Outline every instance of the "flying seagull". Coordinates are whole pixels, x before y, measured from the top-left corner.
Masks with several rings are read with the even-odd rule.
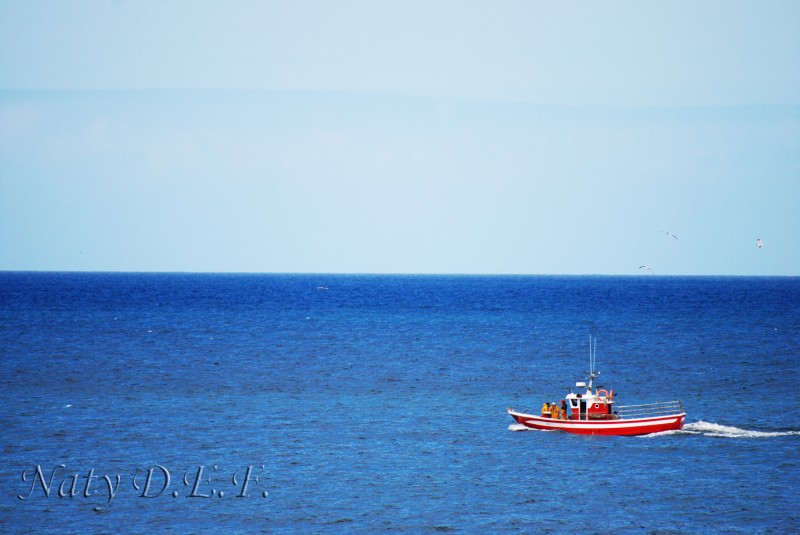
[[[763,247],[763,241],[759,238],[757,238],[757,246],[759,249]]]
[[[670,232],[668,231],[662,231],[669,237],[671,237],[675,239],[676,240],[678,240],[678,237]]]
[[[650,271],[652,275],[654,272],[652,268],[646,265],[641,265],[643,266],[639,266],[639,269],[646,269]]]

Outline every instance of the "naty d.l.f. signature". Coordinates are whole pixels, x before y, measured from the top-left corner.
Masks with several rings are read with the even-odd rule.
[[[26,494],[17,494],[19,500],[28,500],[40,491],[46,499],[52,495],[58,498],[89,498],[95,495],[104,495],[107,499],[105,504],[93,507],[93,511],[100,511],[110,506],[122,485],[123,478],[122,474],[112,474],[96,475],[93,467],[83,474],[66,470],[66,464],[55,465],[47,476],[41,466],[37,465],[22,471],[22,481],[29,485]],[[197,498],[224,497],[226,484],[221,480],[214,477],[218,470],[216,465],[208,469],[203,464],[185,470],[182,480],[183,486],[192,489],[186,493],[186,497]],[[169,469],[161,465],[153,465],[145,469],[137,469],[131,480],[132,486],[140,498],[155,498],[161,496],[170,489],[172,479]],[[234,485],[234,496],[240,498],[247,497],[249,487],[259,483],[260,476],[255,474],[259,468],[262,474],[265,466],[255,467],[250,465],[236,469],[228,485]],[[182,494],[177,490],[172,490],[171,497],[176,498]],[[262,497],[268,497],[268,492],[263,490]]]

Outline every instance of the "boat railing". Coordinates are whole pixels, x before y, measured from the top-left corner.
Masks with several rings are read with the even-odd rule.
[[[667,402],[661,402],[639,405],[635,405],[619,406],[614,408],[619,418],[624,419],[644,418],[662,416],[667,416],[675,414],[679,414],[685,412],[682,401],[669,401]]]

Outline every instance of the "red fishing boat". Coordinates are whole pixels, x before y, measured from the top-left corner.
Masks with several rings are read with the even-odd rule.
[[[551,413],[537,415],[511,409],[506,409],[516,422],[528,428],[540,430],[558,430],[570,433],[593,435],[641,435],[682,429],[687,415],[681,401],[658,402],[640,405],[627,405],[617,406],[613,390],[594,389],[594,381],[601,373],[594,370],[594,351],[590,340],[590,370],[588,374],[588,385],[584,382],[576,382],[576,388],[586,391],[574,392],[570,391],[561,404],[566,410],[558,410]]]

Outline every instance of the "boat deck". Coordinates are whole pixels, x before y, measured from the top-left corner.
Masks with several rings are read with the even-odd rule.
[[[657,402],[648,404],[632,405],[626,405],[614,407],[614,413],[610,414],[594,414],[588,413],[583,415],[583,418],[574,418],[570,415],[563,419],[567,421],[598,421],[621,420],[629,420],[651,418],[684,414],[686,412],[682,401],[674,400],[676,401]],[[539,417],[539,412],[525,409],[515,412],[532,416]],[[548,416],[541,416],[544,418],[551,418]]]
[[[629,419],[646,418],[662,416],[667,416],[684,413],[685,409],[681,401],[674,401],[660,402],[655,403],[636,405],[619,406],[614,409],[617,414],[619,419]]]

